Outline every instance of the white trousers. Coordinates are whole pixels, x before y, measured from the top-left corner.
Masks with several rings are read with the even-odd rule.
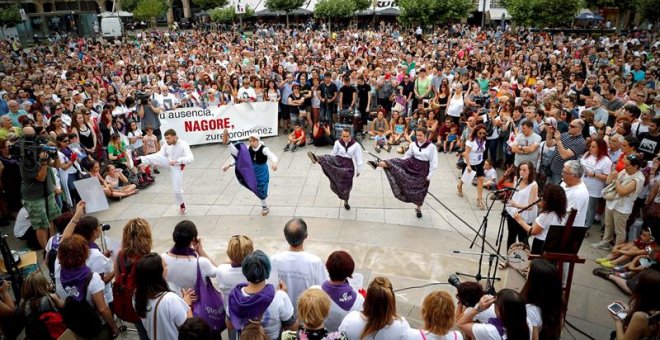
[[[140,157],[142,163],[149,165],[155,165],[161,167],[169,167],[171,174],[172,187],[173,187],[175,203],[178,205],[184,204],[183,178],[183,174],[184,170],[182,170],[180,165],[170,166],[167,158],[158,153]]]

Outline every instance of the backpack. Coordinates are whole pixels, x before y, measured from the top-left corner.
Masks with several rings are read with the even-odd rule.
[[[86,299],[86,296],[89,284],[93,276],[93,272],[90,272],[85,280],[84,288],[83,288],[81,301],[77,301],[71,296],[66,298],[64,307],[61,310],[61,315],[66,326],[77,335],[81,337],[92,337],[98,334],[102,329],[102,323],[94,307],[89,304]]]
[[[27,340],[41,340],[45,339],[54,340],[59,338],[66,330],[61,314],[55,310],[49,297],[47,298],[52,310],[47,312],[37,313],[28,317],[25,326],[25,335]]]
[[[113,296],[113,313],[119,318],[125,321],[134,323],[139,321],[140,319],[135,310],[133,304],[133,296],[136,288],[134,281],[136,261],[127,261],[128,257],[124,252],[120,252],[117,257],[118,271],[112,288]]]

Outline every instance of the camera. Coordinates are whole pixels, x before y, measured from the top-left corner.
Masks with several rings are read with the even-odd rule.
[[[29,159],[37,161],[41,152],[46,152],[49,159],[58,159],[58,152],[56,147],[50,146],[48,144],[48,139],[41,137],[26,136],[25,138],[19,139],[14,143],[10,145],[9,150],[12,157],[16,159]]]
[[[147,93],[140,91],[136,91],[135,94],[135,98],[137,102],[141,105],[147,105],[149,102],[149,96]]]
[[[448,283],[452,285],[454,287],[458,289],[461,284],[461,282],[458,276],[454,274],[451,274],[448,279]]]

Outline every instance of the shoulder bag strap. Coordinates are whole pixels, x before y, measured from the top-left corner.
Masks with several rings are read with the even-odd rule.
[[[423,340],[426,340],[426,337],[422,329],[419,330],[421,336]]]
[[[157,310],[160,303],[163,298],[167,293],[168,292],[165,292],[161,294],[161,295],[158,299],[155,306],[154,311],[153,317],[154,319],[153,323],[154,325],[154,336],[153,340],[157,340]]]

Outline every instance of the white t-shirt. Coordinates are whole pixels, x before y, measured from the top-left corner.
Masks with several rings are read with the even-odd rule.
[[[569,212],[571,208],[577,209],[577,213],[574,221],[572,226],[579,227],[584,227],[585,225],[589,202],[589,193],[587,188],[584,182],[569,188],[563,181],[561,185],[565,192],[567,200],[567,217]]]
[[[608,175],[611,170],[612,162],[609,157],[605,156],[599,160],[590,154],[587,158],[581,156],[580,161],[585,170],[582,179],[588,190],[590,197],[601,198],[602,196],[602,190],[605,186],[605,181],[586,175],[592,172],[599,175]]]
[[[532,304],[526,304],[527,318],[532,327],[535,327],[540,329],[542,326],[542,313],[541,309],[537,306]]]
[[[487,323],[480,324],[474,323],[472,329],[475,340],[500,340],[504,338],[499,335],[496,327],[492,325]],[[530,331],[529,335],[529,339],[532,339],[532,333],[533,329],[529,319],[528,318],[527,323]],[[517,339],[508,339],[511,340],[519,340]]]
[[[190,308],[183,299],[173,292],[166,292],[162,299],[158,305],[157,313],[156,326],[157,334],[154,334],[154,313],[158,298],[148,300],[146,312],[146,317],[141,319],[144,326],[150,339],[177,339],[179,332],[178,328],[184,323],[187,318],[187,313]]]
[[[472,140],[468,139],[466,142],[466,146],[470,147],[470,151],[469,155],[470,165],[477,165],[483,162],[483,154],[485,150],[485,141],[483,141],[483,145],[479,146],[478,142],[476,140]]]
[[[495,168],[490,168],[492,169],[484,169],[485,180],[492,181],[494,182],[497,181],[497,172]]]
[[[264,313],[262,319],[262,326],[270,339],[277,339],[281,333],[281,326],[282,322],[290,320],[294,315],[294,308],[287,294],[280,290],[276,290],[273,300]],[[231,300],[229,300],[227,306],[227,319],[231,318],[229,314]],[[246,298],[248,295],[242,288],[241,292]]]
[[[107,258],[97,249],[90,249],[90,254],[86,261],[85,265],[100,277],[100,274],[111,273],[113,270],[113,264],[111,260]],[[54,266],[55,274],[56,292],[62,299],[66,299],[67,294],[62,286],[60,277],[61,273],[61,267],[59,263],[59,259],[56,259]],[[101,283],[105,286],[101,289],[104,291],[104,298],[108,304],[113,301],[112,289],[112,285],[109,281],[106,285],[101,279]]]
[[[626,171],[624,170],[618,174],[618,179],[621,184],[628,184],[630,180],[634,180],[637,182],[635,190],[631,193],[624,197],[620,197],[614,200],[606,201],[606,205],[607,209],[615,210],[623,214],[631,214],[633,206],[635,201],[641,192],[644,186],[645,178],[641,171],[638,171],[632,175],[628,175]]]
[[[439,339],[446,340],[463,340],[463,336],[460,332],[453,330],[450,331],[446,334],[442,336],[437,335],[424,330],[413,329],[411,328],[403,335],[402,339],[407,340],[441,340]],[[423,332],[424,336],[420,333]]]
[[[167,253],[161,254],[167,265],[168,269],[167,281],[173,283],[178,287],[184,289],[194,288],[196,283],[197,275],[197,258],[191,256],[187,257],[183,256],[174,256]],[[216,277],[217,269],[206,257],[199,257],[199,263],[203,278],[204,277]]]
[[[279,280],[282,280],[287,285],[287,293],[295,308],[297,304],[297,299],[300,294],[313,285],[319,285],[328,280],[328,275],[323,261],[317,256],[305,251],[298,252],[286,251],[281,253],[275,254],[272,258],[272,270],[277,272]]]
[[[542,232],[534,237],[541,241],[545,241],[550,225],[562,225],[563,221],[559,218],[557,214],[553,212],[543,212],[536,218],[535,222],[542,228]]]
[[[229,294],[234,287],[240,283],[244,283],[248,281],[243,274],[241,267],[232,267],[231,264],[222,264],[218,266],[217,271],[216,277],[217,281],[217,286],[222,293],[225,298],[228,298]],[[271,270],[270,276],[267,280],[267,283],[271,284],[275,287],[278,287],[279,283],[277,276],[277,273],[273,270]]]
[[[362,316],[361,312],[357,311],[353,311],[346,316],[339,327],[339,332],[344,332],[349,340],[358,340],[366,324],[366,320]],[[367,340],[382,340],[401,339],[410,328],[409,324],[405,318],[401,318],[393,321],[393,323],[379,330],[375,336],[370,336],[363,339]]]
[[[342,322],[346,316],[350,313],[354,311],[358,312],[362,311],[362,307],[364,303],[364,297],[358,293],[356,297],[355,301],[349,311],[343,309],[333,301],[331,299],[330,311],[328,316],[324,324],[329,332],[334,332],[338,330]]]

